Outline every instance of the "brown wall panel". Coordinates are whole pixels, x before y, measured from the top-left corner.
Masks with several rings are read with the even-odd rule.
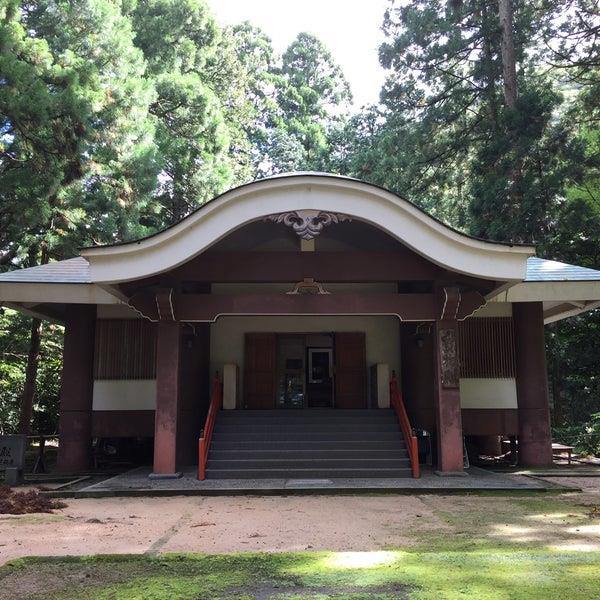
[[[513,319],[509,317],[495,317],[493,318],[471,318],[459,323],[459,350],[461,370],[461,377],[468,378],[515,378],[514,332]]]
[[[462,409],[463,434],[468,435],[517,435],[518,431],[518,413],[517,409]]]
[[[130,380],[143,379],[154,379],[156,375],[155,367],[156,347],[156,325],[144,319],[104,319],[96,321],[95,349],[94,358],[94,379],[126,379]]]
[[[95,437],[154,437],[154,410],[133,410],[129,411],[121,410],[112,410],[110,411],[94,411],[92,414],[92,435]]]

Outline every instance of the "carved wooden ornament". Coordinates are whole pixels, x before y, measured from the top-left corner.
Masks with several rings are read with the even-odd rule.
[[[326,295],[331,293],[323,288],[322,284],[318,283],[312,278],[305,278],[304,280],[295,284],[294,289],[285,293],[291,295],[309,294],[318,295]]]
[[[312,240],[320,234],[324,227],[346,221],[351,221],[351,217],[345,214],[328,212],[317,210],[310,210],[300,210],[270,215],[265,218],[265,220],[277,223],[282,223],[292,228],[301,239],[308,240]]]
[[[459,387],[459,361],[457,347],[456,332],[454,328],[445,328],[440,330],[439,334],[440,354],[441,382],[444,388],[455,388]]]

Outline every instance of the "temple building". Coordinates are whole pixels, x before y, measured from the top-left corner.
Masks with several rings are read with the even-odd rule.
[[[408,201],[384,189],[357,180],[325,174],[299,173],[258,180],[223,193],[165,231],[134,242],[84,248],[75,258],[0,274],[0,305],[64,324],[65,332],[60,414],[58,467],[71,473],[89,469],[93,437],[154,437],[154,477],[176,477],[182,467],[205,461],[202,476],[221,478],[303,475],[307,477],[410,476],[419,472],[410,437],[422,430],[434,441],[434,468],[440,475],[463,472],[465,438],[484,445],[500,436],[517,440],[521,465],[549,465],[552,459],[544,325],[600,306],[600,272],[537,257],[533,246],[479,240],[444,225]],[[199,458],[199,439],[205,439],[207,456]],[[208,423],[209,405],[215,409]]]

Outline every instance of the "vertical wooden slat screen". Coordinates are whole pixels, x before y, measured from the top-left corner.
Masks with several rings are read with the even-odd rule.
[[[514,334],[513,321],[511,317],[494,317],[492,318],[471,318],[459,323],[459,352],[462,378],[515,378]]]
[[[94,374],[94,379],[155,379],[156,331],[156,325],[143,319],[97,320],[95,341]]]

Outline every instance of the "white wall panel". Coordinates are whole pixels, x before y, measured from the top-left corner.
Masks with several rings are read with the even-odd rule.
[[[515,379],[498,379],[460,378],[460,387],[461,407],[467,409],[512,409],[517,408],[517,403],[516,384]]]
[[[156,406],[156,380],[94,380],[93,399],[93,410],[154,410]]]

